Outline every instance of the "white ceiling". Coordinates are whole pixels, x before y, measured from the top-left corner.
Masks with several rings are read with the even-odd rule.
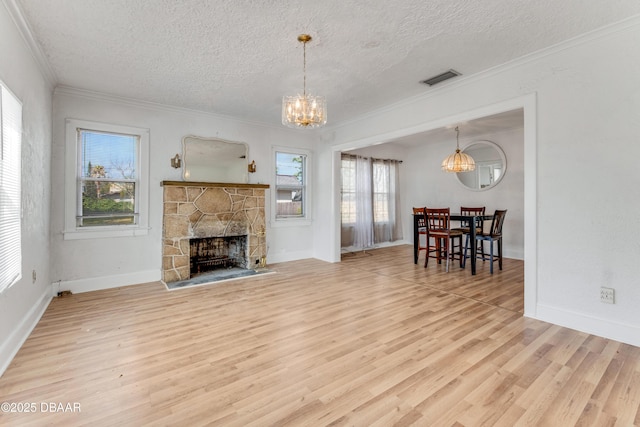
[[[296,39],[300,33],[310,33],[314,40],[307,45],[307,92],[327,96],[329,124],[336,124],[388,104],[434,90],[418,82],[452,68],[463,74],[463,78],[625,18],[640,13],[640,2],[636,0],[340,0],[108,0],[15,0],[19,5],[59,84],[119,96],[209,112],[276,125],[280,123],[281,97],[302,92],[302,46]]]

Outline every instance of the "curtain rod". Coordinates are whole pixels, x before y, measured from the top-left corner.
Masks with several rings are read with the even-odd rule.
[[[390,159],[383,159],[371,157],[372,160],[385,160],[394,161],[399,163],[403,163],[403,161],[402,160]],[[357,157],[358,155],[341,152],[342,155],[344,155],[352,157]],[[359,156],[365,159],[369,159],[369,157],[363,156]]]

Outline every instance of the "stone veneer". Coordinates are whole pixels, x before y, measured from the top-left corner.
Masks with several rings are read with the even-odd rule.
[[[247,269],[253,267],[262,255],[266,255],[265,190],[270,186],[261,184],[243,184],[163,181],[163,241],[162,280],[166,283],[190,279],[190,249],[189,240],[193,238],[247,235],[248,261]]]

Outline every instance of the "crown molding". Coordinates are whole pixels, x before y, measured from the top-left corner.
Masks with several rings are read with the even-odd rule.
[[[234,122],[243,125],[250,125],[263,128],[280,129],[284,127],[269,124],[264,122],[242,119],[234,116],[224,115],[206,111],[153,102],[95,91],[88,90],[64,85],[55,86],[54,95],[64,95],[77,97],[122,105],[126,105],[134,107],[147,109],[155,111],[161,111],[180,114],[194,115],[198,116],[223,120],[226,122]]]
[[[16,0],[2,0],[10,16],[17,28],[23,39],[26,43],[40,70],[43,76],[51,89],[53,89],[57,83],[57,77],[50,64],[43,52],[39,44],[34,37],[30,26],[25,18],[22,10]]]

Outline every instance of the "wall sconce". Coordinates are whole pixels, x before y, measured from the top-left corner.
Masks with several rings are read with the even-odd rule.
[[[256,165],[255,161],[252,161],[248,166],[248,172],[251,173],[255,173],[256,171]]]
[[[171,159],[171,166],[176,169],[181,167],[181,159],[178,153],[172,158]]]

